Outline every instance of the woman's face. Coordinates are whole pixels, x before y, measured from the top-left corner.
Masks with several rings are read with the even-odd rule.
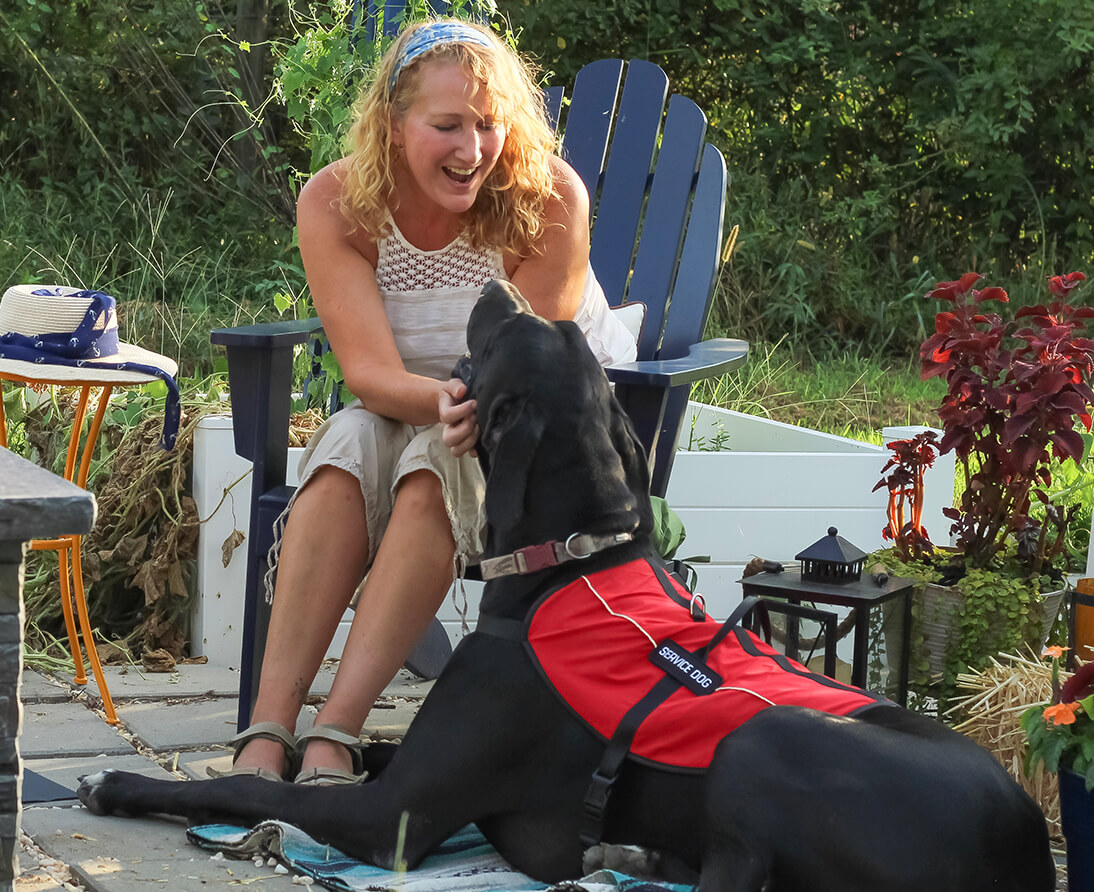
[[[486,90],[474,81],[463,67],[453,61],[421,62],[416,95],[405,116],[392,118],[392,141],[402,149],[402,162],[396,169],[400,198],[410,197],[407,192],[418,193],[417,197],[458,215],[470,209],[483,183],[496,164],[505,141],[505,125],[496,118]]]

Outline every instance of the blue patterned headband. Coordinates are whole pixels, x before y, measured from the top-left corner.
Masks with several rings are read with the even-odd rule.
[[[470,43],[489,48],[494,46],[482,32],[462,22],[438,22],[425,25],[416,30],[407,42],[394,66],[388,82],[387,90],[389,97],[393,92],[398,78],[406,66],[425,53],[441,44],[450,43]]]

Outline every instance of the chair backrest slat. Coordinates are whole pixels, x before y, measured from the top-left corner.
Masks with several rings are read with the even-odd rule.
[[[638,347],[639,358],[657,357],[662,325],[653,323],[663,320],[675,277],[683,242],[691,195],[703,149],[706,126],[706,117],[695,103],[679,94],[670,98],[662,140],[642,225],[641,237],[626,300],[645,303],[648,323],[644,327]]]
[[[685,240],[672,293],[673,298],[664,328],[662,344],[658,355],[660,359],[676,358],[687,354],[689,347],[701,340],[713,298],[720,262],[727,177],[725,162],[720,150],[708,143],[703,153]]]
[[[589,193],[591,202],[595,202],[599,190],[601,173],[604,167],[613,116],[623,70],[623,61],[618,59],[606,59],[588,64],[579,71],[572,88],[570,107],[566,116],[563,144],[563,155],[583,180]]]
[[[601,182],[601,191],[596,206],[592,235],[591,262],[610,304],[614,306],[623,302],[630,273],[642,213],[649,187],[668,91],[668,77],[658,66],[642,61],[631,61],[628,65],[609,154]]]

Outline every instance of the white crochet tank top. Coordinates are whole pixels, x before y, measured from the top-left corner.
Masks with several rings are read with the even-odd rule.
[[[507,279],[501,252],[496,247],[474,248],[462,234],[445,247],[434,251],[422,251],[408,242],[391,220],[392,233],[378,241],[377,280],[398,351],[408,372],[443,380],[448,378],[456,361],[466,350],[466,323],[483,285],[491,279]]]
[[[409,243],[389,216],[392,233],[378,240],[377,281],[398,352],[408,372],[446,381],[459,357],[466,352],[466,323],[483,285],[491,279],[508,280],[501,251],[497,247],[474,248],[463,233],[439,251],[423,251]],[[609,310],[608,303],[590,265],[580,305],[574,318],[601,364],[633,361],[635,357],[635,338]]]

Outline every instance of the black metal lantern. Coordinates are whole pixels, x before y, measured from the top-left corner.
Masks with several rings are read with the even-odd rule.
[[[809,603],[816,613],[819,604],[850,608],[854,618],[850,682],[856,686],[882,692],[906,706],[910,660],[911,596],[915,586],[914,581],[880,573],[862,579],[863,564],[868,555],[838,535],[836,527],[829,527],[827,535],[795,556],[801,563],[801,568],[787,568],[782,573],[768,570],[739,579],[744,596],[783,600],[796,607]],[[785,654],[794,660],[799,659],[799,644],[808,642],[814,633],[810,632],[805,642],[799,639],[799,619],[790,611],[785,624]],[[805,659],[807,665],[820,641],[818,637]],[[825,659],[833,642],[835,638],[825,638]],[[890,600],[895,602],[895,610],[883,609]]]
[[[845,584],[860,580],[866,553],[838,535],[836,527],[829,527],[827,535],[795,556],[801,563],[801,579],[836,584]]]

